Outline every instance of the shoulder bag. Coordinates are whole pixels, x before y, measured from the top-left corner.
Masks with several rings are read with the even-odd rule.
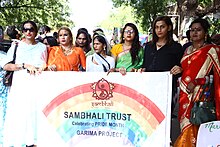
[[[203,91],[201,93],[198,101],[194,102],[194,105],[192,109],[191,110],[190,122],[195,125],[200,125],[200,124],[216,120],[216,112],[215,101],[213,95],[211,94],[213,83],[213,75],[210,75],[209,86],[206,86],[209,84],[205,84],[203,87]],[[203,101],[202,100],[202,96],[204,96],[205,94],[205,97]]]
[[[14,71],[6,71],[6,72],[3,78],[3,84],[8,87],[12,85],[12,80]],[[11,63],[14,64],[15,64],[16,54],[17,49],[18,45],[17,41],[16,43],[13,56],[13,60],[7,64]]]

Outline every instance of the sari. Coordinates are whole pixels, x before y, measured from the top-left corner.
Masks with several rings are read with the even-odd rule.
[[[198,50],[194,51],[193,50],[192,46],[188,47],[181,61],[183,71],[180,83],[179,107],[179,116],[178,118],[180,122],[181,133],[179,137],[177,139],[174,145],[174,147],[192,147],[196,146],[197,135],[199,127],[198,125],[194,125],[190,123],[189,118],[190,120],[190,113],[193,106],[194,102],[198,101],[200,94],[202,91],[203,84],[198,83],[192,93],[188,93],[187,91],[187,87],[189,83],[199,79],[203,79],[211,73],[213,72],[214,80],[214,95],[216,106],[216,114],[217,120],[220,120],[220,64],[220,54],[219,52],[220,48],[214,45],[207,45],[202,47]]]
[[[116,58],[116,68],[120,68],[122,67],[126,68],[127,73],[128,72],[132,70],[132,68],[138,69],[142,67],[144,54],[143,48],[140,48],[139,53],[138,51],[137,59],[133,65],[132,62],[132,58],[129,50],[123,50],[123,45],[121,44],[116,44],[118,45],[114,45],[111,50],[112,56],[113,54]]]
[[[5,120],[6,111],[7,105],[6,106],[7,102],[8,89],[9,88],[4,85],[2,79],[3,81],[3,77],[5,73],[5,71],[3,71],[3,70],[0,66],[0,147],[3,143],[3,128]]]
[[[83,50],[79,47],[73,47],[72,49],[72,53],[68,55],[65,55],[62,50],[61,46],[55,46],[50,48],[50,53],[49,51],[47,66],[53,65],[57,65],[56,66],[57,71],[79,71],[79,66],[81,65],[85,70],[86,66],[86,58]]]

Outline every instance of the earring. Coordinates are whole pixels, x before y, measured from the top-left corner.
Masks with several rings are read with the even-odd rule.
[[[205,42],[207,42],[207,34],[205,37]]]

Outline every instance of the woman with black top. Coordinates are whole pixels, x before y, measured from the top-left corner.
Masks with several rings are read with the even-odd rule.
[[[177,91],[177,81],[179,76],[180,78],[180,73],[182,72],[182,68],[180,66],[180,61],[182,57],[184,52],[181,45],[173,40],[173,25],[171,20],[170,17],[166,16],[160,16],[155,19],[155,20],[153,24],[153,37],[152,41],[147,43],[145,47],[143,69],[148,72],[156,72],[171,71],[169,72],[173,75],[172,96],[172,110],[170,111],[173,111],[175,105],[175,101],[176,101],[174,98]]]

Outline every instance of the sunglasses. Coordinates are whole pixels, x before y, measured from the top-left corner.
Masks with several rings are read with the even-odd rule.
[[[134,32],[134,30],[125,30],[124,32],[128,34],[128,33],[133,34]]]
[[[30,32],[34,32],[35,31],[33,27],[29,28],[24,28],[23,31],[25,32],[29,31]]]

